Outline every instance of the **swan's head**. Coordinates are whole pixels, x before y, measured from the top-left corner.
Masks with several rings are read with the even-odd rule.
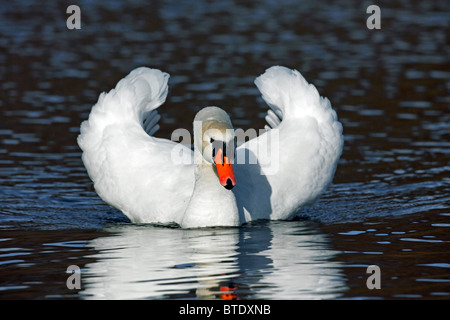
[[[194,145],[195,149],[201,152],[203,159],[214,167],[222,186],[229,190],[233,188],[236,184],[236,179],[233,170],[232,164],[234,160],[235,150],[235,137],[234,130],[229,117],[225,111],[217,107],[206,107],[198,112],[194,120]]]

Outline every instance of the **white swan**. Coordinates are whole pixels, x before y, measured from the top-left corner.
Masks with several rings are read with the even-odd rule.
[[[142,67],[134,70],[117,84],[116,88],[107,93],[102,93],[87,120],[82,123],[78,143],[83,152],[82,159],[100,197],[106,202],[120,210],[134,223],[176,223],[183,227],[236,226],[256,219],[292,219],[301,208],[315,201],[331,182],[343,147],[342,127],[328,99],[321,97],[315,87],[307,82],[298,71],[276,66],[270,68],[254,81],[270,108],[266,117],[266,132],[236,148],[234,141],[235,135],[229,116],[220,108],[208,107],[199,111],[194,120],[194,152],[170,140],[152,136],[159,128],[158,122],[160,118],[156,110],[167,98],[169,75],[158,70]],[[174,148],[189,154],[189,164],[174,160]]]

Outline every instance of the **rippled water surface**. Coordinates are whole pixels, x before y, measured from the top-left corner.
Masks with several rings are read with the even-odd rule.
[[[88,1],[39,3],[34,1],[9,2],[0,7],[0,299],[224,299],[228,298],[249,299],[450,299],[450,126],[449,1],[383,1],[378,4],[381,8],[381,30],[369,30],[366,25],[368,2],[342,1],[176,1]],[[263,128],[266,107],[252,81],[272,64],[296,68],[332,103],[344,127],[345,145],[333,184],[315,205],[300,212],[296,222],[257,222],[238,228],[211,228],[195,230],[131,224],[123,214],[105,204],[94,191],[81,160],[81,153],[76,143],[79,127],[102,91],[109,91],[126,73],[143,64],[171,73],[169,97],[161,109],[162,123],[158,136],[169,138],[174,128],[190,128],[195,113],[205,105],[219,105],[229,112],[236,128]],[[76,3],[81,9],[81,30],[67,30],[67,5]],[[68,290],[66,268],[74,264],[81,268],[81,289]],[[381,289],[369,290],[366,285],[368,265],[380,266]]]

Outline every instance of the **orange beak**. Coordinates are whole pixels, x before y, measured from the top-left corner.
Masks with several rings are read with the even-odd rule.
[[[231,162],[229,158],[225,156],[223,156],[223,152],[220,148],[214,158],[214,162],[215,162],[218,175],[221,185],[225,187],[226,189],[231,190],[236,184],[236,180]]]

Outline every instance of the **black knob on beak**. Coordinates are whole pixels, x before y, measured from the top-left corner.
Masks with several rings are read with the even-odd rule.
[[[228,178],[226,182],[225,188],[229,190],[230,190],[234,187],[232,183],[231,179]]]

